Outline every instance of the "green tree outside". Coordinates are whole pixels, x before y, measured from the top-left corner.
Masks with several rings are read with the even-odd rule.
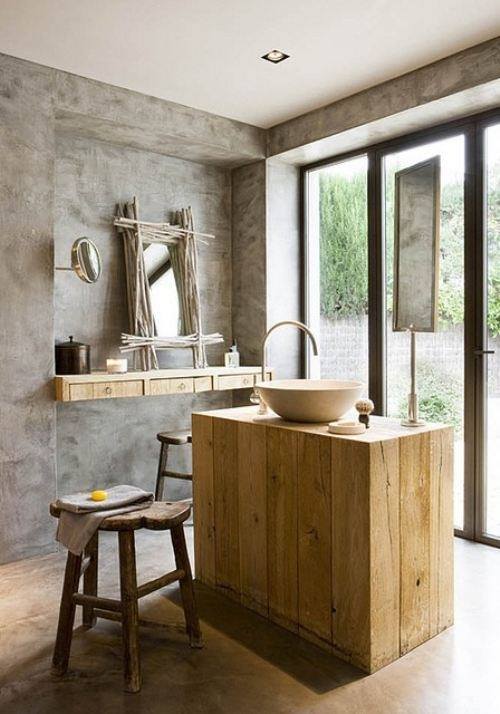
[[[320,178],[320,306],[321,314],[330,319],[366,314],[368,309],[367,216],[366,175],[362,173],[348,177],[324,173]],[[463,184],[459,182],[443,185],[441,196],[440,277],[438,312],[441,328],[462,324],[464,307],[463,264],[463,223]],[[494,175],[499,176],[498,181],[489,187],[488,234],[489,257],[488,288],[488,326],[492,338],[500,335],[500,165]],[[386,186],[386,256],[387,308],[392,310],[394,215],[394,180],[392,175]]]

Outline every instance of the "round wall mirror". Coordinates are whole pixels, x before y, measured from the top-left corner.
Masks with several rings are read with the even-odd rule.
[[[82,236],[73,243],[71,254],[71,262],[72,268],[80,279],[88,283],[95,283],[98,279],[101,273],[101,261],[98,249],[91,239]]]

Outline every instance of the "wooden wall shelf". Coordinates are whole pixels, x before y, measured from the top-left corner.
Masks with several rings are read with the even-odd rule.
[[[83,375],[74,375],[54,376],[56,401],[71,402],[76,401],[128,397],[157,396],[250,388],[260,380],[261,368],[256,366],[235,368],[223,367],[211,367],[203,369],[164,369],[145,372],[131,371],[125,374],[109,374],[103,370]],[[268,371],[268,380],[272,375]]]

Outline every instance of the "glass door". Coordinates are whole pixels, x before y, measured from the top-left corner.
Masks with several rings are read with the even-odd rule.
[[[480,524],[480,535],[492,538],[500,538],[500,123],[485,128],[484,137],[484,172],[486,205],[484,215],[485,221],[484,232],[486,244],[486,320],[485,331],[487,335],[486,348],[479,357],[483,357],[485,362],[483,372],[486,380],[485,391],[484,439],[485,457],[482,461],[484,465],[482,497]]]
[[[454,518],[456,534],[500,547],[500,111],[487,113],[364,149],[360,154],[343,156],[304,169],[305,213],[305,318],[320,337],[320,372],[311,376],[359,379],[368,384],[378,412],[398,419],[406,415],[410,370],[409,334],[392,330],[395,185],[395,173],[439,155],[441,169],[438,328],[434,333],[417,333],[417,389],[421,418],[451,424],[455,429]]]
[[[462,531],[464,527],[464,245],[464,193],[465,137],[461,134],[441,140],[425,143],[384,155],[383,167],[385,230],[386,375],[387,415],[398,418],[406,416],[410,369],[410,338],[406,332],[393,332],[392,327],[394,237],[394,192],[396,172],[435,156],[439,156],[441,167],[439,295],[438,310],[438,327],[435,333],[418,333],[416,337],[417,351],[417,389],[420,415],[424,420],[452,424],[455,430],[454,519],[456,529]],[[500,510],[500,471],[498,484]],[[500,280],[500,257],[497,269]]]

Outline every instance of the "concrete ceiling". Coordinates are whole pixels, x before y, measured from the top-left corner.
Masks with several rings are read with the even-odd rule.
[[[256,125],[265,128],[426,64],[500,34],[500,5],[496,0],[263,0],[71,0],[0,0],[0,51],[56,68]],[[276,47],[292,57],[276,66],[262,60],[259,56]]]

